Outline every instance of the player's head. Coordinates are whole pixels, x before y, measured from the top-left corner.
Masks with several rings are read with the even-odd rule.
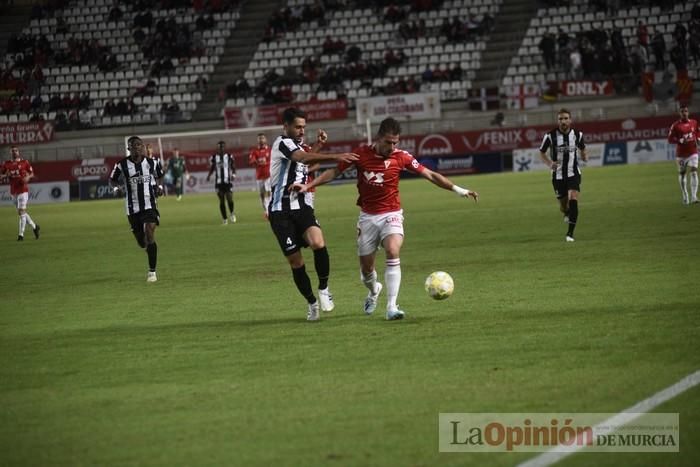
[[[569,110],[561,107],[557,114],[557,118],[559,130],[564,133],[568,132],[571,124],[571,114]]]
[[[390,117],[383,120],[380,124],[377,136],[377,140],[375,146],[376,152],[381,156],[385,158],[389,156],[396,148],[399,141],[401,130],[399,122],[393,118]]]
[[[283,119],[284,131],[287,136],[293,139],[298,143],[302,142],[304,137],[306,124],[306,113],[300,109],[291,107],[284,110],[283,115]]]
[[[223,140],[217,143],[217,146],[219,153],[223,154],[225,150],[226,144]]]
[[[127,141],[127,147],[131,156],[144,157],[146,153],[146,149],[143,142],[140,137],[136,136],[131,136]]]
[[[688,105],[684,104],[681,104],[679,108],[679,114],[682,120],[687,121],[689,118],[689,110]]]
[[[173,155],[175,158],[179,158],[180,156],[180,152],[178,148],[174,148],[173,151]]]
[[[10,148],[10,155],[11,159],[15,160],[20,159],[21,156],[20,155],[19,147],[15,145],[12,145]]]
[[[260,148],[264,147],[267,143],[266,137],[265,134],[261,133],[260,132],[257,136],[257,139],[258,145]]]

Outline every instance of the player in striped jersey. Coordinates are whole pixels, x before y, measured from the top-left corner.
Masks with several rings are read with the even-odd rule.
[[[334,308],[332,296],[328,288],[328,282],[330,271],[330,261],[322,231],[314,213],[311,194],[291,191],[291,185],[307,183],[309,165],[322,161],[349,162],[357,160],[357,155],[352,153],[326,154],[305,151],[302,146],[305,133],[306,117],[304,112],[296,108],[288,108],[283,113],[283,134],[275,139],[271,147],[271,182],[272,198],[268,208],[269,223],[291,268],[295,285],[308,304],[307,320],[314,321],[320,319],[319,310],[330,311]],[[308,246],[313,250],[315,267],[318,277],[319,301],[314,295],[310,279],[306,271],[301,249]],[[321,130],[318,135],[316,148],[327,141],[327,134]]]
[[[219,201],[220,212],[223,220],[223,225],[227,225],[229,221],[227,214],[225,201],[227,202],[230,213],[230,222],[235,223],[237,219],[234,213],[234,204],[232,191],[233,181],[236,177],[236,172],[233,155],[226,152],[224,141],[218,141],[218,150],[215,154],[211,156],[211,167],[206,179],[208,182],[213,174],[215,174],[215,187]]]
[[[146,149],[142,140],[137,136],[133,136],[128,139],[127,144],[129,155],[116,163],[110,177],[110,184],[117,196],[124,192],[126,195],[125,200],[127,216],[133,233],[139,246],[145,249],[148,257],[149,269],[147,276],[147,282],[156,282],[157,246],[155,239],[155,231],[159,223],[159,215],[156,198],[163,194],[162,179],[164,174],[161,166],[156,160],[146,157]]]
[[[539,149],[541,159],[552,170],[552,183],[555,194],[560,204],[560,209],[564,216],[564,221],[569,224],[565,240],[569,242],[574,242],[574,232],[578,219],[578,203],[581,180],[581,171],[579,165],[579,154],[582,161],[587,161],[586,149],[582,132],[571,128],[571,113],[566,109],[561,108],[557,115],[558,127],[544,134],[542,143]]]

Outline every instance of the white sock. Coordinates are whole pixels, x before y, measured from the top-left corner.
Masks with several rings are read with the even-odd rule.
[[[368,275],[364,275],[361,271],[361,279],[366,288],[372,293],[375,293],[377,280],[377,274],[375,269]]]
[[[24,236],[24,232],[26,224],[26,219],[24,214],[23,214],[19,216],[19,236]]]
[[[694,171],[690,173],[690,177],[691,183],[690,181],[691,190],[692,200],[697,200],[698,180],[698,172]]]
[[[387,311],[396,311],[398,308],[397,303],[397,299],[399,292],[401,280],[401,274],[400,261],[399,257],[394,259],[387,259],[386,262],[385,279],[387,294]]]
[[[26,223],[33,229],[37,226],[36,225],[28,213],[25,213],[24,215],[26,219]]]
[[[687,199],[686,184],[686,179],[685,174],[679,174],[679,182],[683,197],[683,199]]]

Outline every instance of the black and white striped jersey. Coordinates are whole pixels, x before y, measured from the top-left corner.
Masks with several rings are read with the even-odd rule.
[[[305,151],[303,147],[291,138],[283,135],[276,138],[271,147],[271,158],[270,175],[272,196],[270,206],[271,212],[297,210],[305,206],[313,207],[313,193],[289,192],[288,188],[295,183],[305,184],[308,180],[308,166],[303,163],[294,161],[291,156],[297,150]]]
[[[578,161],[579,150],[585,149],[585,145],[582,132],[571,128],[568,133],[564,134],[557,128],[556,128],[544,134],[542,143],[539,149],[543,154],[549,152],[550,160],[558,162],[557,168],[553,173],[553,179],[559,180],[576,176],[581,174]]]
[[[217,153],[212,155],[210,161],[210,169],[214,169],[215,179],[215,184],[226,184],[233,183],[232,174],[236,174],[233,155],[227,153],[221,154]]]
[[[127,156],[116,163],[110,176],[111,180],[116,184],[123,184],[126,195],[126,210],[128,215],[132,215],[150,209],[157,209],[156,198],[157,180],[161,178],[164,174],[161,166],[156,159],[143,158],[140,163],[135,163]]]

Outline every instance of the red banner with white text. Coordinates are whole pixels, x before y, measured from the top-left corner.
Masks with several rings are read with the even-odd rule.
[[[16,145],[45,143],[53,140],[54,132],[53,123],[43,121],[41,122],[29,122],[4,124],[0,125],[0,146],[5,145],[18,144]]]

